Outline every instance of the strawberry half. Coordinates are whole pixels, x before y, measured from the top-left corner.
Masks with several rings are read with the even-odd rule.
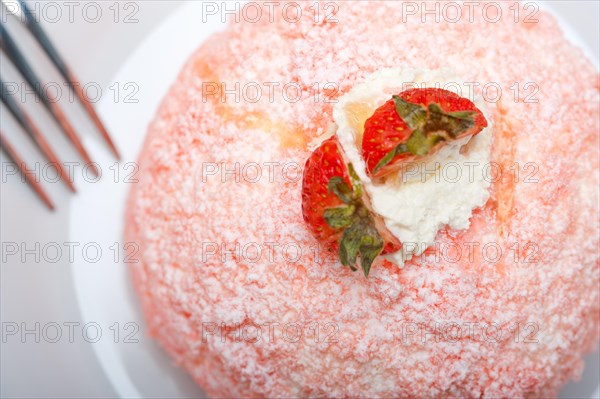
[[[337,248],[341,263],[355,271],[357,259],[359,254],[362,271],[368,276],[373,261],[381,253],[394,252],[400,248],[399,242],[391,236],[370,210],[364,205],[362,186],[351,164],[346,165],[340,151],[339,144],[334,136],[324,141],[310,156],[306,163],[303,176],[302,195],[302,209],[304,219],[311,231],[320,242],[330,248]]]
[[[469,100],[447,90],[435,88],[417,88],[401,92],[376,110],[372,116],[365,122],[362,143],[362,154],[366,163],[369,176],[380,177],[397,170],[400,164],[434,152],[442,146],[444,142],[478,134],[488,125],[487,121],[481,111]]]

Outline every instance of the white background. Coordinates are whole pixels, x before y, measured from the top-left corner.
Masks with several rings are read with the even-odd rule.
[[[115,393],[96,361],[90,344],[79,338],[72,343],[62,339],[59,343],[35,342],[32,335],[23,344],[19,338],[1,343],[0,393],[2,397],[114,397]],[[181,3],[172,1],[138,1],[137,23],[124,24],[124,2],[118,5],[122,15],[114,22],[114,1],[97,1],[102,7],[102,18],[93,24],[81,17],[81,8],[75,8],[74,21],[70,22],[65,14],[57,23],[42,19],[42,24],[62,54],[83,82],[96,82],[102,86],[105,94],[109,92],[107,86],[119,67],[136,46],[156,25],[170,14]],[[65,260],[57,263],[37,262],[31,255],[23,263],[14,258],[2,263],[0,271],[1,322],[23,322],[30,326],[37,322],[44,324],[52,322],[81,322],[71,280],[70,264]],[[1,242],[25,243],[30,248],[37,242],[54,241],[61,244],[69,240],[68,223],[70,194],[59,184],[44,185],[59,208],[53,213],[48,212],[21,181],[18,176],[5,176],[3,171],[0,199]],[[600,10],[596,1],[554,1],[549,3],[583,38],[597,59],[599,49],[598,17]],[[26,34],[19,34],[18,39],[26,48],[31,60],[36,60],[34,67],[44,78],[53,73],[48,63],[44,61],[34,43]],[[76,125],[82,127],[82,135],[96,134],[82,117]],[[62,159],[76,159],[75,155],[65,150],[59,152]],[[40,110],[40,126],[53,126]],[[2,108],[2,130],[8,130],[6,119]],[[588,362],[597,362],[598,354],[588,357]],[[3,61],[1,73],[10,72]],[[27,155],[27,148],[18,148]],[[155,60],[160,63],[160,53]],[[106,333],[109,326],[102,326]],[[75,2],[82,6],[87,2]]]

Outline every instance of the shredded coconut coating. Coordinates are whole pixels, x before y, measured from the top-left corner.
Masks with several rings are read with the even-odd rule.
[[[338,22],[315,21],[310,2],[302,3],[306,17],[294,24],[282,19],[234,23],[202,45],[184,67],[152,122],[140,159],[140,182],[132,187],[126,215],[125,241],[139,243],[139,262],[131,267],[133,282],[140,297],[150,333],[211,397],[330,397],[531,398],[555,396],[562,385],[581,376],[584,355],[597,344],[600,323],[599,198],[599,76],[594,66],[563,35],[555,19],[540,11],[536,23],[515,23],[509,2],[500,2],[504,17],[496,23],[485,22],[479,7],[471,24],[465,16],[458,22],[421,23],[418,14],[402,24],[401,2],[339,2]],[[305,226],[301,214],[301,179],[285,178],[276,166],[272,182],[264,163],[303,165],[307,157],[329,130],[333,101],[375,70],[403,65],[416,68],[452,67],[465,82],[497,82],[504,89],[501,100],[487,103],[494,126],[492,159],[504,172],[492,185],[490,201],[474,213],[467,231],[441,230],[435,245],[461,247],[463,256],[442,255],[433,247],[400,268],[381,258],[373,265],[369,279],[342,266],[321,250]],[[251,82],[278,82],[271,102],[265,89],[259,102],[202,96],[203,82],[224,82],[228,89]],[[254,162],[262,166],[262,178],[255,182],[207,173],[207,163],[224,164],[231,170]],[[292,82],[306,89],[300,102],[285,101],[282,86]],[[241,327],[262,325],[262,340],[236,339]],[[522,101],[532,90],[522,90],[527,81],[538,85],[537,104]],[[302,337],[294,343],[294,327],[284,339],[281,327],[301,325]],[[456,338],[454,324],[474,330]],[[262,247],[261,260],[256,260],[252,242]],[[339,91],[322,88],[327,81],[339,85]],[[519,102],[509,86],[520,83]],[[495,247],[502,250],[502,258],[492,261]],[[235,243],[247,249],[246,254],[235,253]],[[516,179],[513,170],[518,163],[521,172]],[[288,177],[302,171],[291,167]],[[482,339],[482,326],[491,326]],[[484,257],[483,246],[493,244]],[[314,323],[321,328],[314,339]],[[319,90],[308,91],[318,81]]]

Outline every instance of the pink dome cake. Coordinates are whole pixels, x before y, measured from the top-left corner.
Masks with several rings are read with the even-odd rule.
[[[497,398],[553,397],[566,382],[580,378],[584,355],[597,346],[600,325],[599,196],[599,75],[590,60],[565,38],[554,18],[539,10],[534,21],[524,21],[531,10],[522,7],[516,22],[513,2],[500,2],[483,12],[484,3],[470,11],[455,5],[437,22],[414,2],[322,2],[317,15],[312,2],[304,2],[300,19],[294,2],[286,18],[276,9],[270,22],[266,5],[260,22],[241,19],[205,42],[191,57],[170,90],[151,125],[140,158],[140,182],[132,187],[127,208],[125,240],[140,244],[139,263],[132,265],[132,277],[151,333],[173,360],[190,374],[210,397]],[[391,233],[405,245],[409,234],[434,234],[423,252],[415,252],[398,261],[388,255],[376,257],[368,277],[339,263],[336,252],[320,244],[306,224],[302,204],[302,169],[312,152],[328,137],[336,137],[349,159],[352,145],[341,136],[346,122],[360,130],[377,105],[350,101],[386,86],[385,76],[445,76],[447,70],[472,86],[491,129],[477,136],[497,174],[483,190],[465,191],[464,195],[435,198],[454,210],[442,218],[443,206],[430,211],[408,229],[384,220]],[[419,182],[403,186],[406,201],[416,198]],[[458,8],[463,12],[460,20],[443,21]],[[399,213],[410,207],[401,202],[393,205]],[[463,211],[468,218],[459,222],[453,219]],[[466,147],[458,147],[455,156],[463,156]],[[502,17],[495,21],[499,4]],[[365,169],[356,168],[362,180]]]

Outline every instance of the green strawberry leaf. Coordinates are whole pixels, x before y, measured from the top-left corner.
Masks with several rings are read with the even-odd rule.
[[[348,167],[352,188],[348,185],[341,176],[333,176],[328,183],[328,190],[333,193],[347,205],[325,209],[323,216],[327,224],[334,229],[344,229],[340,239],[338,252],[341,263],[354,271],[358,270],[356,265],[359,254],[362,271],[367,277],[374,259],[383,251],[384,241],[377,229],[373,218],[370,212],[363,203],[362,196],[362,185],[351,163]]]
[[[339,249],[340,260],[343,265],[348,266],[355,266],[361,243],[362,237],[362,233],[359,224],[355,222],[348,228],[344,232],[341,239]]]
[[[358,176],[354,168],[352,163],[351,162],[348,166],[349,173],[354,192],[355,192],[355,198],[361,198],[362,196],[362,185]]]
[[[403,143],[396,146],[393,150],[389,152],[379,161],[374,169],[373,173],[377,173],[378,171],[379,170],[389,163],[398,155],[404,153],[409,152],[407,145],[407,144]]]
[[[412,154],[421,156],[426,155],[429,149],[429,145],[427,136],[423,132],[423,130],[419,129],[413,132],[407,141],[406,145],[408,152]]]
[[[474,117],[475,113],[470,111],[460,111],[449,113],[444,112],[439,105],[440,104],[432,103],[428,105],[429,114],[424,129],[426,135],[433,132],[446,132],[449,139],[454,139],[463,132],[474,126]]]
[[[361,258],[361,267],[364,273],[365,277],[368,277],[372,264],[375,258],[380,254],[383,249],[384,245],[384,241],[379,234],[374,228],[370,235],[363,235],[359,249]]]
[[[357,261],[358,255],[360,255],[360,261],[365,277],[368,277],[372,265],[375,259],[381,252],[384,246],[384,241],[375,227],[374,222],[369,214],[365,217],[360,217],[355,219],[350,227],[345,230],[340,242],[339,251],[340,260],[343,265],[348,266],[355,270],[355,265]]]
[[[421,105],[408,102],[403,99],[398,95],[394,95],[393,98],[396,108],[396,110],[401,119],[405,122],[408,127],[413,131],[421,127],[425,124],[427,117],[427,112],[425,108]]]
[[[329,179],[328,186],[328,191],[336,195],[343,202],[347,204],[351,204],[354,199],[353,191],[344,180],[341,176],[335,176]]]
[[[474,116],[476,113],[473,111],[457,111],[455,112],[446,113],[446,114],[455,118],[469,120],[473,120]]]
[[[356,206],[352,205],[345,206],[325,209],[324,214],[324,218],[329,226],[335,229],[347,227],[351,225],[353,218],[352,218],[355,211],[355,207]]]
[[[377,164],[373,171],[374,175],[382,168],[391,162],[396,156],[404,153],[408,153],[419,156],[427,155],[431,149],[435,147],[439,142],[453,139],[459,136],[463,132],[474,126],[474,118],[475,112],[471,111],[460,111],[445,113],[438,103],[431,103],[426,109],[420,105],[405,101],[400,96],[394,95],[393,98],[396,108],[397,113],[412,131],[411,135],[406,142],[400,144],[386,154]]]

